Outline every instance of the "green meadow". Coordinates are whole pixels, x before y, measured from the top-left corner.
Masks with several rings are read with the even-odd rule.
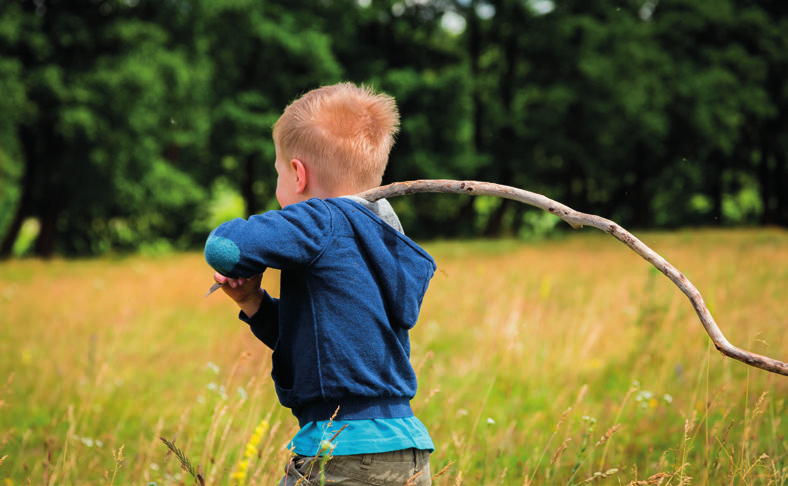
[[[788,485],[788,377],[771,374],[721,356],[712,346],[686,297],[665,277],[619,242],[591,228],[556,239],[533,242],[502,241],[432,242],[423,244],[439,264],[412,336],[412,362],[421,382],[413,407],[437,444],[431,462],[435,485],[645,484]],[[212,274],[199,253],[79,260],[13,260],[0,263],[0,485],[35,484],[195,484],[195,480],[159,437],[173,442],[208,485],[275,484],[289,456],[286,444],[298,426],[288,410],[279,407],[270,378],[270,353],[237,318],[236,306],[219,292],[204,299]],[[788,361],[788,232],[777,230],[698,230],[636,235],[685,274],[700,291],[724,334],[734,346]],[[263,283],[277,295],[277,274],[271,270]]]

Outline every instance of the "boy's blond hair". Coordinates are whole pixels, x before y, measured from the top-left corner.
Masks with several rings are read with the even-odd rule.
[[[358,192],[380,185],[399,124],[399,115],[394,98],[382,93],[376,93],[369,87],[363,85],[359,87],[349,82],[313,89],[289,105],[274,126],[273,137],[281,156],[286,160],[299,159],[315,174],[323,186],[333,190],[340,189]]]

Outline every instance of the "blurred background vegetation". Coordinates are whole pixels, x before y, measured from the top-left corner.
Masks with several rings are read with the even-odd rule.
[[[473,179],[507,184],[539,192],[579,210],[608,217],[628,227],[643,228],[718,225],[788,225],[788,3],[775,0],[0,0],[0,255],[92,255],[121,251],[157,252],[201,247],[210,228],[227,219],[276,208],[271,127],[287,103],[312,88],[345,80],[370,84],[396,97],[402,114],[402,129],[383,183],[423,178]],[[498,199],[424,195],[392,200],[413,237],[527,236],[551,232],[556,218]]]

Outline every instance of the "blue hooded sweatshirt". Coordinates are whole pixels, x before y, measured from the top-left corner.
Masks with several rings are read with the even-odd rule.
[[[293,411],[301,426],[312,421],[328,420],[340,408],[335,420],[349,420],[412,417],[409,401],[415,396],[417,387],[415,374],[409,361],[410,347],[408,332],[416,323],[424,295],[436,268],[434,259],[415,243],[360,204],[348,198],[313,199],[244,220],[239,218],[219,226],[209,236],[205,250],[206,261],[216,270],[227,277],[248,278],[272,268],[281,269],[280,298],[275,300],[266,293],[258,311],[248,322],[253,333],[273,351],[272,376],[280,402]]]

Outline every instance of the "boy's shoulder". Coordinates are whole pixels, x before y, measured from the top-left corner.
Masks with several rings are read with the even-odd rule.
[[[344,196],[324,199],[315,198],[290,205],[279,211],[289,220],[289,224],[307,233],[320,232],[326,237],[325,243],[328,245],[339,236],[353,237],[368,253],[374,253],[383,248],[388,248],[385,252],[391,252],[393,247],[398,247],[417,258],[424,258],[434,265],[433,259],[426,251],[404,234],[401,224],[390,203],[384,199],[371,203],[359,197],[353,196]]]
[[[387,254],[398,255],[395,259],[406,258],[424,259],[429,262],[429,265],[434,267],[434,261],[430,255],[416,243],[404,234],[401,224],[390,204],[384,198],[372,204],[358,197],[341,197],[326,200],[327,203],[335,207],[344,214],[349,229],[360,244],[371,255],[381,250]]]

